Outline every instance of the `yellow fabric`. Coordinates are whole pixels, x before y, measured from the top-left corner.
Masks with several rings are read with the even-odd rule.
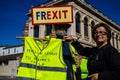
[[[50,36],[45,36],[46,39],[50,39]]]
[[[32,67],[35,66],[34,68],[30,68],[21,66],[18,68],[18,72],[17,77],[21,77],[30,78],[38,80],[66,80],[66,71],[59,71],[45,70],[39,70],[38,67],[45,67],[44,69],[46,69],[46,67],[52,69],[55,67],[56,68],[64,69],[66,70],[67,68],[67,67],[64,62],[63,60],[62,49],[62,40],[54,38],[51,38],[49,42],[47,41],[44,43],[48,45],[44,45],[43,42],[37,40],[33,40],[35,39],[31,37],[26,37],[25,40],[25,44],[24,48],[25,47],[23,56],[21,62],[22,63],[33,65]]]
[[[81,69],[81,78],[84,79],[88,77],[88,73],[87,66],[87,58],[84,58],[83,56],[80,67]]]
[[[72,64],[73,71],[76,72],[77,68],[76,67],[76,59],[77,61],[76,56],[77,54],[75,48],[70,44],[69,43],[70,47],[70,50],[72,55],[72,59],[73,58],[75,63]]]

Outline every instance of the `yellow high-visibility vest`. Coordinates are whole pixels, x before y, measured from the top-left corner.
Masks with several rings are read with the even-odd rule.
[[[76,66],[77,54],[76,50],[75,49],[71,44],[70,42],[69,47],[70,45],[70,50],[72,55],[72,59],[73,58],[75,63],[72,64],[73,71],[76,72],[77,69]]]
[[[81,79],[85,79],[89,76],[88,75],[87,62],[88,61],[86,57],[85,59],[83,56],[80,66],[81,70]]]
[[[23,56],[21,61],[20,66],[18,69],[18,74],[17,72],[16,80],[25,80],[23,79],[28,80],[66,80],[66,76],[67,72],[66,73],[67,67],[65,63],[64,63],[62,51],[62,40],[54,38],[51,38],[49,42],[47,41],[46,40],[47,45],[43,45],[41,41],[35,40],[33,39],[35,38],[27,37],[25,39],[25,47]]]

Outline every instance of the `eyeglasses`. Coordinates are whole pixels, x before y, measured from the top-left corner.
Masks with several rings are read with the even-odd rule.
[[[106,35],[108,33],[103,31],[96,32],[98,31],[94,32],[95,35],[99,35],[98,34],[102,35]]]

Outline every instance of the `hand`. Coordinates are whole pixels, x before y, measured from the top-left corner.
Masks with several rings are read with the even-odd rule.
[[[65,36],[62,38],[66,41],[71,41],[75,39],[71,36]]]
[[[81,62],[83,57],[81,55],[77,55],[76,58],[76,66],[77,68],[80,67]]]
[[[55,32],[53,32],[50,34],[50,38],[56,38],[57,37]]]
[[[92,79],[90,80],[98,80],[98,73],[94,73],[94,74],[87,76],[90,78]]]

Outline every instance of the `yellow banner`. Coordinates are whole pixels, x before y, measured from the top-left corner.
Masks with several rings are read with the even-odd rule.
[[[48,7],[33,7],[32,10],[32,21],[33,25],[38,24],[59,24],[68,23],[72,23],[73,21],[73,11],[72,6],[52,6]]]

